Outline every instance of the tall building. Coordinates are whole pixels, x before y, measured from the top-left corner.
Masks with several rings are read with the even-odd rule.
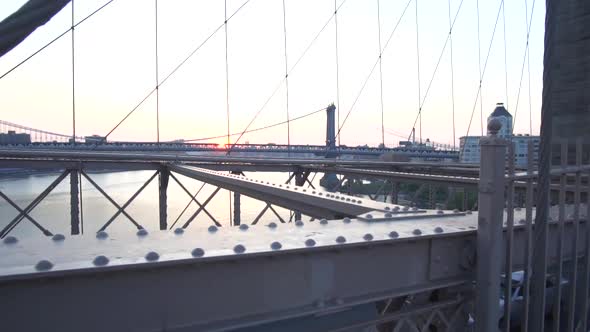
[[[502,126],[497,136],[506,138],[511,137],[513,133],[513,119],[512,115],[508,112],[503,103],[497,103],[495,108],[493,112],[489,115],[488,120],[488,124],[492,119],[496,119],[501,122]],[[489,131],[488,134],[489,136]]]
[[[531,136],[527,134],[513,134],[513,117],[507,110],[502,103],[498,103],[493,112],[489,115],[488,120],[496,119],[502,123],[502,127],[498,133],[499,136],[509,140],[514,144],[514,158],[515,166],[519,168],[523,168],[527,167],[528,157],[528,145],[532,143],[533,153],[533,162],[536,166],[538,162],[538,156],[540,136]],[[460,138],[460,155],[459,160],[463,163],[477,164],[480,162],[481,152],[479,143],[482,136],[464,136]]]

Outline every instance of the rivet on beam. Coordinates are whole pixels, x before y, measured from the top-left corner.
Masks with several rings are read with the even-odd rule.
[[[216,226],[212,225],[208,227],[208,232],[213,233],[217,232],[218,228]]]
[[[191,251],[191,255],[194,257],[200,257],[204,256],[205,253],[203,249],[201,248],[196,248]]]
[[[435,233],[443,233],[444,231],[442,227],[436,227],[434,230]]]
[[[336,242],[339,243],[345,243],[346,241],[345,237],[341,236],[339,236],[336,238]]]
[[[65,236],[62,234],[56,234],[54,235],[53,235],[52,239],[54,242],[58,242],[63,241],[65,240]]]
[[[108,238],[108,233],[104,231],[99,231],[98,233],[97,231],[96,238],[99,239],[104,239]]]
[[[307,247],[311,247],[315,246],[316,243],[315,240],[311,239],[307,239],[305,242],[305,244]]]
[[[421,235],[422,233],[423,232],[419,229],[415,229],[412,233],[415,235]]]
[[[373,240],[373,235],[369,233],[368,233],[364,235],[363,238],[365,241],[369,241]]]
[[[272,229],[276,228],[277,226],[278,225],[274,222],[272,222],[268,224],[268,227]]]
[[[279,242],[276,241],[271,244],[271,249],[276,250],[278,250],[282,248],[282,246],[280,242]]]
[[[159,254],[153,251],[146,253],[145,259],[148,261],[157,261],[159,258]]]
[[[105,256],[103,255],[99,255],[94,258],[93,263],[96,266],[104,266],[108,264],[109,263],[109,259]]]
[[[6,236],[8,237],[4,238],[3,242],[6,244],[15,244],[19,241],[18,240],[16,237],[12,236]]]
[[[144,237],[142,236],[147,236],[148,234],[147,230],[142,228],[143,229],[138,230],[136,234],[138,235],[136,236]]]
[[[249,226],[246,224],[241,224],[239,227],[240,230],[244,231],[248,230]]]
[[[389,233],[389,237],[394,239],[399,237],[399,236],[398,232],[394,231],[392,231]]]
[[[38,271],[46,271],[52,269],[53,265],[50,261],[46,260],[41,260],[36,264],[35,269]]]
[[[184,229],[180,227],[179,227],[175,229],[174,232],[177,235],[182,235],[184,233]]]
[[[348,217],[344,217],[346,218],[343,218],[343,222],[346,223],[350,223],[351,221],[352,220]]]
[[[298,219],[295,223],[296,226],[300,227],[304,225],[303,221],[299,220]]]
[[[244,253],[246,250],[246,249],[243,245],[239,244],[235,246],[233,250],[234,250],[235,253],[240,254]]]
[[[328,223],[328,220],[326,219],[321,219],[320,222],[320,224],[325,225],[329,224]]]

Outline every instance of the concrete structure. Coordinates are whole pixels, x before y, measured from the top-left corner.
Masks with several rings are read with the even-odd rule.
[[[10,130],[6,133],[0,133],[0,145],[15,145],[19,144],[23,145],[31,143],[31,139],[30,134],[24,133],[17,133],[14,131],[10,131]]]

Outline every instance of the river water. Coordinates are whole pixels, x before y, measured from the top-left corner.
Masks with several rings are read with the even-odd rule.
[[[53,233],[70,234],[70,186],[68,176],[29,214],[39,223]],[[92,179],[121,206],[153,175],[154,171],[129,171],[127,172],[95,173],[89,174]],[[0,190],[8,196],[23,209],[57,177],[59,173],[0,177]],[[82,193],[83,229],[84,233],[95,233],[118,210],[90,183],[83,178]],[[149,231],[159,230],[158,187],[157,176],[125,210],[140,224]],[[170,177],[168,192],[168,225],[171,226],[191,199]],[[207,206],[207,210],[224,226],[229,226],[233,207],[230,203],[230,193],[222,188]],[[264,207],[265,203],[242,195],[241,200],[241,223],[251,223]],[[28,219],[23,219],[9,234],[22,238],[43,236],[41,232]],[[106,230],[110,233],[136,232],[137,228],[121,213]],[[0,228],[4,228],[12,219],[18,215],[18,211],[0,197]],[[247,177],[283,184],[287,179],[287,173],[261,173],[251,172],[246,174]],[[184,176],[175,174],[188,190],[194,193],[201,187],[202,183]],[[213,224],[210,218],[201,212],[189,227],[205,228]],[[186,221],[198,208],[193,202],[179,220],[175,227],[182,226]],[[206,184],[196,198],[202,204],[216,188]],[[272,211],[268,210],[258,223],[265,224],[271,221],[279,221]],[[285,220],[289,219],[290,211],[275,206],[276,210]],[[320,173],[313,181],[315,187],[319,188]]]

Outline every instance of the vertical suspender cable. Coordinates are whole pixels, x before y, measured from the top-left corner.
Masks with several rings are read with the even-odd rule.
[[[337,0],[334,0],[334,10],[335,32],[335,50],[336,72],[336,88],[337,118],[338,128],[340,128],[340,102],[339,79],[339,67],[338,44],[338,26],[337,13],[338,11]],[[340,135],[338,135],[338,146],[340,146]]]
[[[229,148],[230,142],[230,120],[229,97],[229,77],[228,54],[228,44],[227,13],[227,0],[224,0],[224,22],[225,44],[225,62],[226,84],[226,105],[227,127],[227,148]],[[232,210],[232,192],[228,190],[229,200],[229,221],[230,225],[233,225]],[[230,155],[230,150],[228,150],[226,155]]]
[[[159,57],[158,44],[158,0],[155,0],[155,70],[156,92],[156,125],[157,143],[161,142],[160,141],[159,114],[159,62],[158,55]]]
[[[416,11],[415,15],[416,21],[415,19],[416,25],[416,36],[417,58],[417,70],[418,86],[418,90],[419,122],[419,139],[421,144],[422,142],[422,127],[421,104],[421,92],[420,69],[420,62],[419,41],[419,37],[418,4],[418,0],[415,1]]]
[[[531,91],[530,82],[531,84],[530,75],[530,50],[527,54],[528,77],[528,90],[529,112],[529,133],[532,137],[532,116],[531,95]],[[528,49],[530,35],[530,31],[528,15],[528,4],[527,0],[525,0],[525,21],[527,30],[527,47]],[[534,0],[533,2],[533,7],[531,13],[531,25],[532,23],[532,19],[534,8]]]
[[[226,106],[227,128],[227,144],[229,147],[230,141],[230,120],[229,97],[229,77],[228,54],[228,41],[227,18],[227,0],[224,0],[224,22],[225,44],[225,63],[226,85]],[[229,150],[228,153],[229,155]]]
[[[384,126],[384,111],[383,94],[383,90],[382,67],[382,57],[381,34],[380,11],[380,0],[377,0],[377,12],[378,32],[378,36],[379,56],[379,60],[380,94],[380,101],[381,113],[381,117],[382,141],[383,147],[385,147]]]
[[[450,56],[451,78],[451,88],[452,110],[452,116],[453,138],[453,149],[457,148],[456,147],[456,139],[455,116],[455,110],[454,87],[454,74],[453,55],[452,32],[452,28],[453,26],[451,18],[451,0],[448,0],[449,27],[449,32],[450,52]]]
[[[289,106],[289,95],[288,72],[288,67],[287,46],[287,42],[286,19],[286,13],[285,0],[282,1],[283,19],[284,41],[284,51],[285,73],[286,99],[286,105],[287,127],[287,143],[289,154],[290,152],[290,129]]]
[[[483,102],[482,79],[481,56],[481,48],[480,25],[479,2],[479,0],[476,1],[477,17],[477,24],[478,46],[478,53],[479,75],[479,88],[480,94],[479,92],[480,106],[480,131],[481,131],[480,135],[483,136]]]
[[[75,25],[74,4],[74,0],[71,0],[71,6],[72,10],[71,11],[71,42],[72,74],[72,144],[75,144],[76,134],[76,118],[75,95],[75,38],[74,31]]]
[[[508,77],[507,70],[508,72],[507,61],[507,50],[506,33],[506,29],[505,8],[505,1],[502,1],[502,6],[503,26],[504,48],[505,71],[505,81],[506,97],[505,104],[507,109],[509,109],[509,104],[508,85]]]

